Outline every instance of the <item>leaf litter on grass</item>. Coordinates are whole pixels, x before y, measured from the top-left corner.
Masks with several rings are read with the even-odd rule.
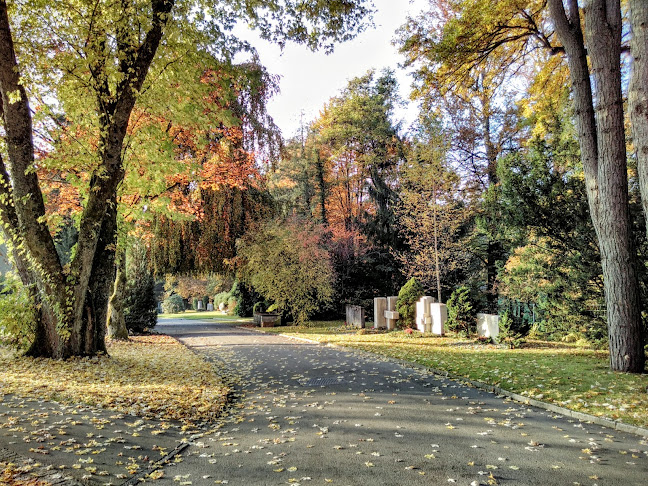
[[[214,421],[219,415],[226,402],[229,389],[222,382],[212,365],[186,348],[171,337],[163,335],[135,336],[128,341],[114,341],[109,343],[108,350],[109,355],[65,360],[19,357],[4,352],[0,358],[0,362],[3,372],[0,376],[0,393],[68,403],[82,403],[157,420],[179,420],[193,423]]]
[[[134,337],[127,342],[109,342],[108,355],[64,360],[38,359],[18,356],[6,349],[0,347],[0,365],[3,369],[0,379],[0,392],[3,396],[0,427],[0,434],[8,447],[19,452],[33,462],[40,457],[61,466],[61,474],[113,484],[122,483],[124,479],[145,474],[147,480],[161,479],[163,475],[155,464],[199,431],[198,427],[212,423],[221,416],[230,390],[213,365],[169,336],[152,335]],[[175,455],[173,462],[182,461],[181,456]]]

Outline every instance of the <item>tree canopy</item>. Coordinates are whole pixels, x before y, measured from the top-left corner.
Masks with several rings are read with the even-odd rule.
[[[114,278],[118,201],[130,154],[138,159],[143,156],[158,170],[183,160],[169,155],[171,129],[210,114],[202,108],[212,88],[196,71],[212,68],[217,72],[233,70],[235,54],[252,50],[248,44],[237,39],[232,32],[237,22],[245,22],[259,30],[262,36],[282,44],[291,40],[315,48],[330,49],[334,42],[350,38],[363,28],[369,10],[364,0],[323,2],[272,1],[216,2],[161,0],[112,2],[101,1],[63,2],[23,1],[9,4],[4,0],[0,2],[0,103],[4,132],[0,175],[3,179],[0,209],[5,235],[12,247],[17,269],[39,312],[31,354],[58,357],[103,352],[107,304]],[[46,179],[38,173],[41,168],[51,169],[60,179],[75,178],[82,182],[79,192],[78,237],[69,263],[64,267],[55,249],[52,224],[47,217],[43,187]],[[232,97],[229,84],[216,80],[217,98],[225,103],[212,103],[225,127],[239,124],[231,104],[225,102]]]

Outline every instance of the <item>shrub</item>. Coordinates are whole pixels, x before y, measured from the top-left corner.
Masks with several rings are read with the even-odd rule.
[[[522,335],[516,331],[515,331],[513,322],[507,311],[499,318],[499,329],[498,342],[506,346],[510,349],[518,348],[525,342]]]
[[[470,288],[463,286],[454,290],[450,298],[447,303],[448,311],[448,329],[468,336],[476,331],[476,322],[472,312],[473,308],[470,298]]]
[[[265,302],[258,302],[254,304],[253,309],[253,313],[261,313],[265,312],[266,308],[267,307]]]
[[[137,333],[141,333],[150,330],[156,325],[157,319],[157,302],[155,296],[154,288],[155,282],[152,274],[149,271],[148,274],[142,274],[135,276],[127,284],[124,299],[124,317],[127,330]]]
[[[397,310],[399,314],[399,318],[398,322],[400,327],[414,327],[415,323],[416,309],[416,303],[424,294],[424,290],[421,284],[413,277],[400,289],[397,300]]]
[[[251,287],[240,281],[236,281],[232,287],[231,293],[237,299],[237,304],[233,312],[240,317],[251,317],[254,311],[253,304],[262,300],[264,298]]]
[[[228,299],[226,304],[228,312],[233,312],[235,309],[237,305],[237,301],[235,297],[230,295],[230,296]]]
[[[32,309],[34,305],[33,301],[29,297],[29,293],[18,278],[9,274],[1,284],[0,305],[0,342],[7,344],[22,350],[27,349],[33,340],[35,331],[34,324],[35,321]]]
[[[228,300],[231,296],[230,292],[222,292],[220,293],[215,295],[214,298],[214,305],[215,309],[218,309],[221,303],[227,305]]]
[[[162,302],[162,308],[164,313],[179,313],[184,311],[184,302],[182,297],[178,294],[174,294],[169,297]]]

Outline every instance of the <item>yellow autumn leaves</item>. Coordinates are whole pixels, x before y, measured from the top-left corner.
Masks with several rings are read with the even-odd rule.
[[[11,356],[9,353],[0,353],[0,362],[3,372],[0,376],[0,393],[72,403],[84,403],[151,418],[192,422],[210,421],[218,416],[225,402],[228,390],[215,371],[212,365],[168,336],[154,335],[134,337],[129,342],[111,342],[108,351],[110,356],[103,356],[62,361]]]

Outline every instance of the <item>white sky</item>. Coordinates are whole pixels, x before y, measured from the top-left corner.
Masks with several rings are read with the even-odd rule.
[[[261,62],[271,74],[280,75],[280,93],[271,100],[268,109],[282,131],[284,137],[289,138],[297,134],[300,124],[300,117],[303,110],[305,123],[312,121],[317,117],[321,108],[332,97],[337,95],[347,84],[348,80],[363,75],[370,69],[374,68],[379,71],[387,67],[394,69],[400,84],[401,95],[405,102],[409,100],[411,78],[404,72],[398,69],[398,63],[404,61],[392,44],[396,29],[404,23],[408,14],[417,14],[429,3],[425,0],[373,0],[377,11],[374,17],[375,27],[366,31],[353,40],[337,46],[332,54],[326,55],[322,52],[313,53],[302,46],[287,45],[282,54],[278,46],[259,40],[252,42],[258,50]],[[413,121],[417,113],[412,102],[408,109],[400,109],[395,115],[400,119],[404,119],[404,129]]]

